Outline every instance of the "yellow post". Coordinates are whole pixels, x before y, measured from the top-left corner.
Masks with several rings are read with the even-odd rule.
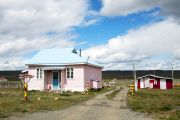
[[[28,91],[28,87],[27,83],[24,83],[24,97],[26,102],[28,100],[28,96],[27,91]]]
[[[135,88],[135,86],[131,84],[130,86],[129,84],[129,95],[134,95],[135,91],[134,86]]]
[[[33,75],[28,75],[28,73],[26,70],[27,73],[19,74],[19,78],[20,78],[23,84],[24,90],[24,97],[25,101],[28,101],[28,84],[30,80],[30,79],[34,77]]]

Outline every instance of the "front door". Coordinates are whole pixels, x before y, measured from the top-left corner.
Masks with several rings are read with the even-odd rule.
[[[59,72],[57,71],[53,71],[53,89],[55,90],[59,90],[60,86],[59,85]]]

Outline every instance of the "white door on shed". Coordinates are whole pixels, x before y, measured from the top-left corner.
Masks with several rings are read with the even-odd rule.
[[[165,79],[161,79],[160,82],[160,89],[166,89],[166,80]]]
[[[145,88],[149,88],[150,84],[149,83],[150,78],[145,78]]]
[[[150,88],[153,88],[153,83],[150,83]]]
[[[140,79],[140,88],[144,88],[144,83],[143,79]]]

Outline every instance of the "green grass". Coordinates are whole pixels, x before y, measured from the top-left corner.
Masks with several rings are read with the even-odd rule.
[[[180,110],[176,109],[177,106],[180,106],[180,87],[177,87],[177,88],[170,90],[164,90],[146,89],[141,89],[137,92],[136,92],[134,96],[128,96],[128,104],[133,110],[147,113],[151,113],[156,116],[160,119],[167,120],[179,120],[180,118]]]
[[[69,107],[69,106],[74,105],[93,97],[94,96],[98,94],[100,94],[113,89],[115,88],[111,87],[110,88],[106,88],[101,90],[91,90],[88,95],[85,95],[79,92],[63,92],[62,94],[58,93],[49,92],[31,91],[28,92],[29,98],[28,102],[25,102],[23,96],[23,90],[13,89],[6,89],[0,90],[0,118],[4,118],[13,115],[15,115],[27,112],[30,113],[36,112],[38,111],[42,111],[57,110]]]
[[[110,100],[111,100],[124,88],[122,87],[118,88],[120,89],[115,90],[111,93],[106,95],[106,97]]]

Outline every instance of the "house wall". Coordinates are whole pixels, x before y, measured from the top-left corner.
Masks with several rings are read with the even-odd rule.
[[[158,83],[159,85],[158,80],[158,78],[150,77],[150,88],[156,88],[154,89],[158,88]]]
[[[166,88],[168,89],[172,89],[173,88],[173,84],[172,80],[168,79],[166,81]]]
[[[65,88],[66,83],[67,85],[66,74],[66,70],[62,70],[61,73],[61,89],[64,90]]]
[[[68,91],[66,90],[75,91],[82,91],[86,90],[84,88],[84,69],[83,65],[77,65],[75,66],[65,66],[68,67],[72,67],[73,69],[74,74],[73,72],[73,78],[71,79],[66,78],[66,74],[64,77],[63,75],[63,79],[65,76],[65,78],[63,86],[64,86],[64,90]],[[66,72],[65,70],[64,72]]]
[[[47,70],[49,71],[44,71],[45,79],[45,85],[44,83],[45,87],[44,85],[45,90],[52,90],[53,86],[52,85],[52,71]]]
[[[173,87],[173,83],[172,79],[163,79],[151,77],[148,77],[144,78],[138,79],[138,88],[148,88],[163,89],[172,89]]]
[[[160,89],[160,78],[157,78],[157,89]]]
[[[140,88],[140,79],[136,80],[138,81],[138,88]]]
[[[150,88],[154,88],[154,79],[150,79],[149,82],[150,82],[149,85],[150,83]]]
[[[139,87],[140,88],[155,88],[160,89],[160,79],[158,78],[151,78],[153,77],[149,78],[150,77],[146,78],[142,78],[138,80],[139,84],[140,84]]]
[[[29,67],[28,72],[28,74],[35,76],[29,81],[28,85],[28,89],[31,90],[44,90],[44,78],[40,79],[37,79],[37,75],[35,74],[37,74],[36,67]]]
[[[99,89],[100,88],[101,90],[102,86],[102,73],[101,68],[94,67],[90,66],[84,66],[84,73],[85,71],[84,77],[85,81],[84,82],[84,87],[86,90],[87,84],[89,84],[91,89],[92,87],[93,89],[93,84],[91,83],[94,83],[89,81],[93,80],[97,80],[101,81],[97,83],[98,84],[94,86],[94,87],[98,87],[95,89]]]
[[[53,77],[52,73],[53,71],[51,70],[47,70],[43,71],[43,78],[41,79],[37,79],[37,67],[29,67],[28,70],[28,74],[35,76],[30,80],[30,82],[28,84],[28,89],[31,90],[40,90],[44,91],[45,90],[53,90]],[[61,82],[62,80],[63,77],[64,80],[63,76],[61,75],[61,71],[59,69],[58,73],[59,71],[59,78],[61,78],[61,81],[58,81]],[[58,83],[60,84],[62,83]]]
[[[95,80],[99,80],[101,82],[98,82],[96,86],[94,82],[94,84],[96,88],[102,88],[102,75],[101,68],[93,67],[86,65],[75,65],[71,66],[64,66],[67,67],[72,67],[73,69],[73,77],[72,79],[66,78],[66,69],[62,70],[59,70],[59,79],[61,76],[61,82],[60,80],[61,88],[61,89],[67,91],[67,90],[74,91],[84,91],[88,82],[90,86],[90,81],[91,79]],[[53,77],[52,70],[47,70],[43,71],[43,78],[41,79],[37,79],[37,67],[29,67],[28,71],[29,73],[30,74],[34,76],[29,83],[29,90],[53,90]]]

